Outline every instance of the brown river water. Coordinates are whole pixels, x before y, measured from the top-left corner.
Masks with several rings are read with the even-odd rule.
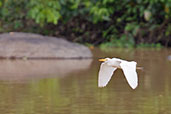
[[[107,50],[93,49],[92,51],[94,55],[93,59],[71,60],[0,60],[0,114],[171,114],[171,62],[167,58],[171,53],[171,49],[111,49]],[[143,67],[143,70],[137,70],[139,78],[139,86],[134,91],[130,88],[121,70],[117,70],[109,83],[106,87],[102,88],[97,87],[98,72],[100,64],[97,58],[103,58],[106,57],[116,57],[127,60],[133,60],[137,62],[137,65]]]

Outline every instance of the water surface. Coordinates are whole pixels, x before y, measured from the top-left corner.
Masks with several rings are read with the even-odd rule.
[[[167,58],[168,55],[171,55],[171,50],[167,49],[155,50],[157,49],[129,49],[131,50],[123,49],[115,49],[105,50],[93,49],[94,58],[91,60],[12,60],[0,60],[0,112],[3,114],[155,114],[159,113],[163,114],[167,114],[171,113],[171,62]],[[139,85],[134,91],[129,87],[121,70],[117,70],[111,81],[109,83],[106,88],[97,88],[97,78],[100,62],[98,62],[98,58],[102,58],[104,57],[117,57],[128,60],[133,60],[137,62],[139,67],[140,66],[144,67],[144,70],[137,70],[139,77]]]

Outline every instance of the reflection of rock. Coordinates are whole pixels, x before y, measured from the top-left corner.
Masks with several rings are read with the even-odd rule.
[[[0,57],[3,58],[12,58],[10,57],[17,58],[21,58],[25,57],[30,58],[81,58],[92,57],[91,51],[86,47],[82,45],[74,43],[69,42],[63,39],[52,37],[44,36],[36,34],[27,33],[11,32],[12,33],[8,33],[0,34]]]
[[[90,65],[92,60],[90,59],[84,59],[78,60],[72,59],[74,60],[25,60],[27,61],[21,60],[1,60],[0,63],[0,80],[16,80],[16,81],[32,79],[37,78],[56,77],[62,77],[68,75],[69,73],[76,72],[87,69]]]

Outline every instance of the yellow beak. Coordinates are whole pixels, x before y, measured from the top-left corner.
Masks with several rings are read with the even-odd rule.
[[[107,60],[108,59],[100,59],[98,60],[103,62]]]

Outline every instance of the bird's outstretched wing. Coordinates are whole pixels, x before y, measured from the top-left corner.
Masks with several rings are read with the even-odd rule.
[[[138,83],[138,79],[136,69],[136,65],[137,63],[133,61],[133,62],[122,61],[120,65],[128,82],[129,85],[134,89],[137,87]]]
[[[102,63],[100,67],[99,75],[98,80],[98,87],[103,87],[107,85],[112,76],[114,72],[117,68],[106,65],[108,64]]]

